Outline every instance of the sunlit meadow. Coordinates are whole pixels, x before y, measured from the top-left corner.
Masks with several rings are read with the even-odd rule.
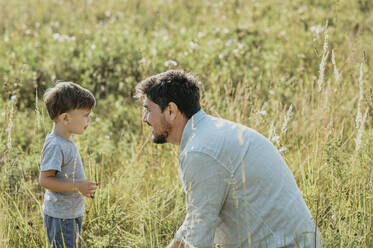
[[[102,1],[86,0],[78,1],[48,0],[0,0],[0,247],[48,247],[46,234],[43,228],[41,207],[44,191],[38,183],[40,154],[45,136],[51,129],[52,123],[49,119],[42,101],[44,91],[58,80],[73,81],[90,89],[98,99],[90,127],[84,135],[74,137],[83,158],[87,178],[98,181],[100,186],[94,199],[86,199],[86,212],[83,225],[83,238],[87,247],[165,247],[182,223],[185,214],[184,197],[178,177],[178,146],[151,144],[149,128],[141,123],[142,107],[133,97],[136,83],[153,74],[175,68],[193,72],[201,77],[202,107],[207,113],[241,123],[257,130],[270,139],[280,151],[287,162],[321,231],[324,247],[373,247],[373,175],[373,124],[372,120],[373,100],[372,66],[373,45],[373,2],[369,0],[227,0],[223,1],[201,0],[155,0],[151,1],[113,0]]]

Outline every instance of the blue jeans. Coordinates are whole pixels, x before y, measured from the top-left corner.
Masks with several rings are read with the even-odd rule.
[[[81,230],[83,217],[79,217],[74,219],[65,219],[55,218],[44,214],[44,224],[46,228],[49,242],[52,248],[77,248],[77,247],[81,248],[82,246]]]

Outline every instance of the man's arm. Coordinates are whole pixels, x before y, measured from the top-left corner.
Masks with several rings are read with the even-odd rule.
[[[186,206],[187,214],[183,224],[179,229],[175,236],[175,241],[171,243],[172,247],[187,247],[212,248],[214,244],[213,242],[215,234],[217,219],[229,190],[229,184],[230,174],[218,161],[207,154],[200,152],[191,152],[183,156],[181,163],[181,175],[184,187],[186,191]]]
[[[45,188],[55,192],[79,192],[85,196],[88,197],[92,197],[94,194],[97,188],[97,183],[88,180],[78,181],[72,181],[60,179],[55,176],[57,171],[55,170],[48,170],[46,171],[42,171],[40,172],[39,181],[40,185]]]

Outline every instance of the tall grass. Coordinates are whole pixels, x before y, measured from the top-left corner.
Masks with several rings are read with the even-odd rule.
[[[83,159],[87,177],[99,182],[100,187],[93,200],[87,199],[83,230],[84,243],[89,247],[166,247],[185,217],[184,197],[178,177],[178,148],[170,145],[159,146],[151,143],[149,129],[141,124],[141,105],[132,98],[134,85],[143,78],[170,68],[180,68],[197,73],[201,78],[201,103],[207,113],[242,123],[257,130],[268,137],[282,153],[302,192],[304,198],[319,226],[325,247],[372,247],[373,176],[372,82],[371,57],[373,53],[371,30],[373,4],[369,1],[273,1],[118,1],[0,1],[0,52],[6,55],[0,57],[0,204],[0,247],[48,247],[46,235],[43,228],[41,207],[44,191],[38,184],[39,162],[43,141],[52,124],[40,100],[45,88],[52,85],[55,80],[75,81],[92,90],[98,99],[91,126],[84,135],[74,137]]]

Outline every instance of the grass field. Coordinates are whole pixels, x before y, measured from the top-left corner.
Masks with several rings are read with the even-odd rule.
[[[184,197],[178,177],[178,146],[151,144],[149,128],[141,123],[142,107],[133,97],[136,83],[153,74],[176,68],[196,73],[201,77],[202,105],[207,113],[241,123],[257,130],[270,139],[283,154],[321,231],[324,247],[373,247],[373,123],[372,119],[373,105],[372,61],[373,49],[373,2],[369,0],[234,0],[215,1],[209,0],[164,0],[142,1],[120,0],[95,1],[49,0],[0,1],[0,247],[48,247],[42,220],[42,203],[44,191],[38,183],[40,154],[45,136],[51,129],[52,124],[41,101],[44,91],[58,80],[73,81],[90,89],[98,99],[90,127],[83,136],[74,136],[85,165],[86,176],[100,183],[95,199],[86,199],[86,211],[83,227],[83,237],[87,247],[165,247],[182,223],[185,214]]]

